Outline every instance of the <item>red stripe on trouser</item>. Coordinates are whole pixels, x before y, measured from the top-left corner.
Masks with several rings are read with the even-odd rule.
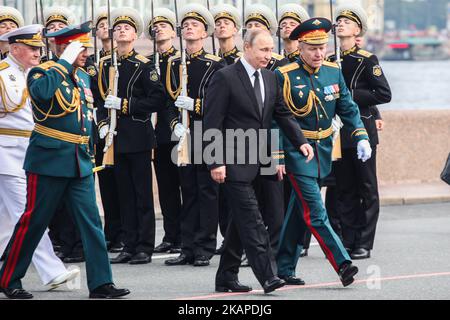
[[[27,194],[27,209],[23,215],[20,220],[21,220],[19,229],[16,233],[11,252],[10,252],[6,267],[5,267],[3,276],[1,280],[1,287],[8,288],[10,280],[13,274],[16,267],[19,255],[22,248],[24,238],[28,230],[30,219],[35,206],[37,183],[37,175],[33,174],[29,174],[29,178]]]
[[[304,219],[307,225],[318,241],[321,247],[324,251],[328,259],[331,263],[336,272],[340,269],[339,268],[330,249],[326,244],[316,229],[312,226],[310,214],[310,209],[306,201],[302,195],[301,191],[293,174],[288,174],[295,191],[299,197],[302,203],[303,211],[304,215]]]

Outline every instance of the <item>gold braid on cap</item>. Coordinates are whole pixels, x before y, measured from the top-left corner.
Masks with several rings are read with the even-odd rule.
[[[20,25],[19,21],[15,16],[8,14],[4,15],[0,15],[0,22],[7,21],[5,20],[9,20],[13,21],[18,27]]]
[[[189,18],[192,18],[200,21],[206,26],[208,26],[208,24],[205,18],[196,12],[190,12],[186,13],[183,19],[183,21]]]
[[[47,26],[51,23],[56,21],[60,21],[68,25],[69,23],[68,18],[64,16],[59,14],[55,14],[48,17],[46,21],[46,26]]]
[[[280,20],[280,22],[285,19],[287,18],[291,18],[298,21],[300,23],[302,23],[301,17],[297,14],[294,12],[287,12],[283,14]]]
[[[165,22],[171,25],[173,29],[175,29],[173,24],[167,17],[161,16],[156,16],[156,17],[152,19],[148,27],[150,28],[155,24],[161,22]]]
[[[343,16],[344,17],[348,18],[353,21],[357,23],[360,27],[362,27],[362,23],[360,19],[353,11],[349,10],[344,10],[339,14],[338,19]]]
[[[132,18],[128,16],[123,15],[118,17],[114,20],[114,26],[115,26],[120,23],[127,23],[132,25],[136,30],[138,29],[137,26],[136,21]]]
[[[216,21],[222,18],[226,18],[233,21],[235,24],[236,25],[237,25],[237,21],[236,21],[235,17],[234,17],[230,14],[227,12],[219,12],[219,13],[215,15],[214,20]]]
[[[265,24],[268,29],[271,27],[269,21],[262,15],[258,13],[253,13],[248,15],[246,21],[246,25],[249,21],[254,20],[258,20]]]

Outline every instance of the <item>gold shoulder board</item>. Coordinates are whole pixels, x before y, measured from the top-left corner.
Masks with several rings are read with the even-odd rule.
[[[357,53],[365,57],[370,58],[373,54],[367,51],[360,49]]]
[[[136,54],[136,59],[144,63],[147,63],[151,61],[144,56],[139,54],[137,56]]]
[[[206,54],[205,56],[206,58],[217,62],[221,61],[221,58],[217,56],[210,54]]]
[[[0,63],[0,71],[4,70],[8,68],[9,68],[10,65],[5,61],[4,61]]]
[[[283,60],[284,58],[285,57],[276,53],[272,53],[272,57],[279,61],[279,60]]]
[[[325,61],[324,60],[323,65],[335,68],[339,68],[339,65],[337,63]]]
[[[299,64],[294,62],[284,66],[278,68],[278,69],[280,72],[280,73],[284,74],[294,70],[299,69]]]

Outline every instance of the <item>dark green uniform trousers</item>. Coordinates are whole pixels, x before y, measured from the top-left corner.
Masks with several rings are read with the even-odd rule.
[[[25,211],[15,228],[14,233],[8,245],[6,259],[0,272],[0,288],[22,288],[21,280],[25,275],[32,259],[33,254],[38,244],[50,222],[60,202],[64,201],[66,208],[70,210],[79,229],[83,243],[86,260],[88,287],[90,291],[104,284],[112,283],[112,275],[104,235],[96,201],[95,190],[93,175],[83,178],[68,178],[52,177],[27,173],[27,203]]]
[[[281,233],[277,257],[278,275],[283,276],[295,276],[295,269],[301,253],[303,240],[305,232],[309,229],[319,243],[324,253],[337,273],[342,263],[351,260],[341,241],[331,227],[321,196],[319,184],[317,178],[289,174],[288,176],[293,190],[285,219]]]

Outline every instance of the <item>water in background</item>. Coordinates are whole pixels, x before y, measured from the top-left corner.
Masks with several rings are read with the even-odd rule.
[[[450,60],[445,61],[380,61],[391,87],[393,98],[392,102],[388,104],[380,106],[380,110],[419,109],[450,109]]]

